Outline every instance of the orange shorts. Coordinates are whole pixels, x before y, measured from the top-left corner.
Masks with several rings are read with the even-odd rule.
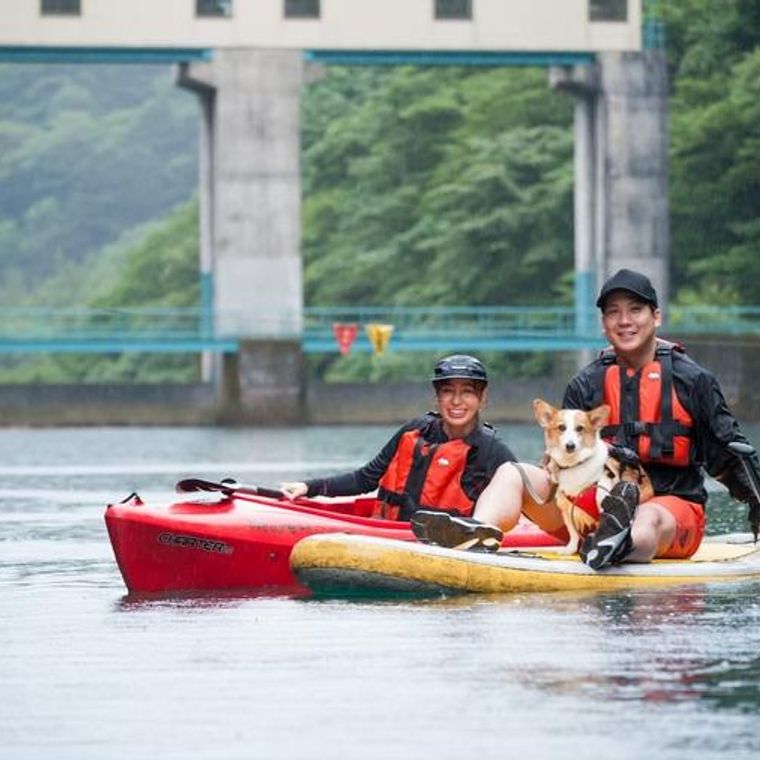
[[[698,503],[688,501],[680,497],[672,495],[658,495],[649,501],[660,505],[674,516],[676,523],[676,533],[673,541],[665,552],[657,555],[659,558],[684,559],[693,555],[699,547],[704,536],[705,524],[704,507]]]

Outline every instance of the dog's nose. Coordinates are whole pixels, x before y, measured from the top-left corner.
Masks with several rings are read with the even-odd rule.
[[[573,442],[569,442],[565,444],[566,451],[571,452],[575,450],[577,445]]]

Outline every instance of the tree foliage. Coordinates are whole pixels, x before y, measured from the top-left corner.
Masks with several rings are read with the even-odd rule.
[[[531,303],[539,294],[546,298],[545,284],[555,281],[572,263],[572,159],[571,104],[550,92],[544,72],[506,69],[483,70],[403,68],[389,71],[362,100],[340,105],[321,138],[309,144],[305,152],[304,253],[308,304],[478,304]],[[329,78],[307,96],[320,99],[320,90],[334,87]]]
[[[680,300],[692,302],[760,304],[760,168],[760,4],[751,0],[685,0],[667,5],[668,33],[673,42],[670,52],[673,75],[671,106],[671,254],[674,278]]]

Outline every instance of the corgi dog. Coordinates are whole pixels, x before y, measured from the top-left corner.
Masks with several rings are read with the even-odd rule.
[[[570,554],[577,552],[580,540],[589,533],[595,531],[602,511],[602,501],[617,481],[624,480],[635,482],[639,488],[640,503],[654,496],[651,481],[634,452],[619,446],[608,447],[601,437],[601,431],[608,421],[610,408],[606,403],[589,411],[558,409],[542,399],[535,399],[534,404],[535,419],[544,430],[546,467],[556,485],[555,502],[560,511],[569,535],[568,545],[560,548],[559,553]]]
[[[581,537],[594,530],[598,522],[599,504],[604,494],[599,488],[595,495],[595,502],[590,509],[576,508],[576,501],[603,478],[608,457],[608,447],[601,437],[600,432],[607,422],[610,412],[609,405],[602,405],[590,411],[559,409],[541,399],[535,399],[534,404],[535,419],[544,431],[546,468],[556,486],[555,501],[560,511],[569,535],[568,543],[558,553],[569,554],[577,552]]]

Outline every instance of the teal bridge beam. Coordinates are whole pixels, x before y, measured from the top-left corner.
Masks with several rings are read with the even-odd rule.
[[[214,52],[208,48],[136,47],[55,46],[16,46],[0,45],[0,62],[12,63],[79,64],[103,63],[108,64],[169,64],[193,61],[210,61]]]
[[[305,60],[335,65],[371,65],[468,66],[530,66],[541,67],[589,64],[596,60],[593,52],[548,51],[544,52],[520,51],[453,51],[431,50],[306,50],[304,54]],[[87,64],[96,63],[119,64],[165,64],[212,60],[214,52],[212,48],[85,46],[34,46],[0,45],[0,62],[17,63],[56,63]]]
[[[553,51],[542,52],[524,51],[449,51],[427,50],[310,50],[305,53],[305,60],[333,65],[396,65],[437,66],[536,67],[567,66],[593,63],[596,56],[591,52],[575,52]]]
[[[202,308],[40,308],[0,307],[0,354],[81,353],[110,353],[133,352],[160,353],[236,352],[242,340],[279,339],[300,340],[305,353],[336,353],[339,347],[333,331],[337,325],[356,325],[356,338],[350,350],[361,352],[372,351],[366,328],[376,323],[394,327],[388,350],[401,352],[442,351],[561,351],[599,348],[603,345],[596,312],[579,321],[573,307],[309,307],[303,313],[303,332],[288,334],[276,321],[264,317],[255,325],[245,324],[239,331],[220,334],[214,331],[212,311]],[[760,335],[760,306],[671,307],[666,335]],[[234,315],[225,315],[224,324],[235,324]],[[579,332],[578,324],[591,326],[586,332]]]

